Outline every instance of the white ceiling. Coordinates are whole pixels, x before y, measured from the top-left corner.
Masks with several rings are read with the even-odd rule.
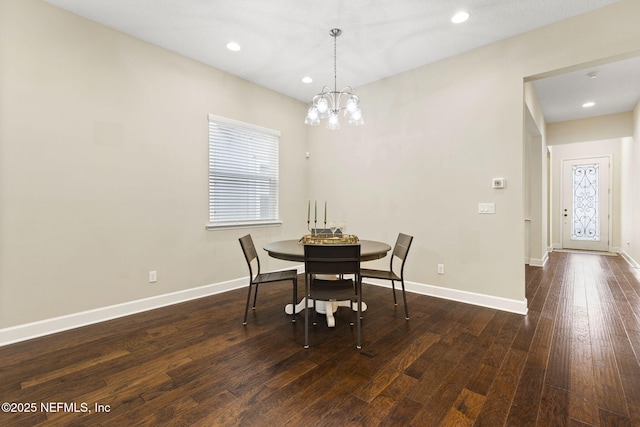
[[[357,87],[521,33],[605,6],[618,0],[395,0],[391,1],[355,0],[44,0],[49,3],[133,36],[228,72],[307,103],[325,85],[333,86],[333,39],[329,35],[330,28],[340,28],[344,32],[337,40],[337,88],[347,85]],[[535,82],[546,117],[550,122],[630,110],[629,105],[640,98],[639,72],[640,60],[634,60],[621,66],[611,65],[599,67],[598,88],[598,109],[585,110],[581,106],[585,90],[593,90],[582,72]],[[460,9],[467,10],[472,16],[465,24],[452,24],[450,18]],[[224,47],[228,41],[235,41],[243,47],[240,52],[231,52]],[[313,83],[305,84],[300,80],[305,76],[313,77]]]
[[[534,87],[545,115],[545,119],[550,123],[631,111],[640,99],[640,57],[624,60],[563,74],[533,82]],[[597,103],[593,107],[583,108],[583,104],[590,101]]]

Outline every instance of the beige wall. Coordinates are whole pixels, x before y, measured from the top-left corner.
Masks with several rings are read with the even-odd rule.
[[[355,231],[390,242],[399,230],[416,236],[406,272],[411,280],[447,288],[487,294],[515,300],[524,300],[524,201],[523,82],[528,77],[595,61],[640,53],[640,28],[635,17],[640,16],[640,1],[622,1],[608,7],[377,82],[359,89],[366,125],[359,129],[347,129],[334,134],[319,128],[309,135],[311,176],[324,178],[311,180],[312,195],[330,199],[338,212],[345,212]],[[496,215],[478,215],[478,202],[495,202]],[[507,189],[491,190],[492,177],[506,177]],[[437,275],[437,263],[446,264],[446,275]]]
[[[548,145],[557,145],[561,144],[600,140],[626,137],[632,135],[633,131],[633,116],[632,112],[621,113],[585,119],[553,123],[549,124],[547,128],[547,133],[548,137],[547,141]]]
[[[621,183],[622,189],[621,248],[626,258],[636,267],[640,269],[640,172],[640,146],[640,103],[638,103],[633,111],[634,123],[634,128],[633,137],[629,138],[624,138],[622,142],[623,162]]]
[[[524,301],[523,80],[529,76],[640,51],[640,2],[629,0],[359,88],[366,126],[334,132],[301,126],[306,106],[296,101],[33,0],[1,0],[0,13],[0,328],[247,276],[236,238],[244,231],[253,233],[258,244],[303,233],[307,199],[328,200],[330,216],[349,220],[349,232],[393,243],[399,230],[416,236],[406,272],[412,282],[518,301]],[[249,230],[204,231],[207,218],[207,112],[281,130],[282,227]],[[477,215],[478,202],[495,202],[496,215]],[[506,177],[507,189],[490,189],[492,177]],[[158,270],[159,280],[154,286],[147,283],[147,271]],[[264,257],[267,269],[288,265]],[[446,264],[446,275],[436,275],[436,263]]]
[[[307,128],[303,125],[304,104],[94,23],[36,0],[1,0],[0,11],[0,328],[41,320],[242,277],[248,274],[237,240],[241,233],[252,232],[257,245],[302,233],[305,224],[298,220],[306,214],[307,180],[304,157]],[[207,113],[224,116],[281,131],[281,227],[246,230],[207,231],[208,213]],[[148,284],[148,271],[158,270],[158,283]],[[288,264],[265,259],[266,268],[277,268]]]
[[[311,176],[319,176],[329,169],[331,173],[311,181],[312,193],[323,199],[328,197],[339,212],[345,212],[355,233],[393,242],[398,232],[413,234],[415,238],[406,271],[407,277],[416,282],[521,301],[524,297],[524,237],[522,183],[522,117],[523,113],[522,78],[510,72],[508,55],[498,46],[493,46],[393,77],[358,90],[366,122],[364,127],[331,134],[326,129],[318,129],[310,137]],[[478,202],[495,202],[496,215],[477,215]],[[506,177],[507,189],[493,191],[490,180],[495,177]],[[445,264],[446,275],[437,275],[437,263]],[[340,154],[332,160],[332,153]]]
[[[548,237],[548,169],[546,137],[546,123],[537,96],[531,83],[525,83],[524,88],[525,105],[524,118],[524,143],[525,147],[524,174],[525,260],[529,265],[538,266],[543,266],[548,258],[548,250],[549,246]]]

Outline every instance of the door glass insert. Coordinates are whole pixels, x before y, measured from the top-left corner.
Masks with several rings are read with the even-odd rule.
[[[587,240],[600,241],[599,213],[598,208],[599,196],[598,191],[599,169],[599,164],[593,164],[573,165],[573,212],[572,239],[577,240]]]

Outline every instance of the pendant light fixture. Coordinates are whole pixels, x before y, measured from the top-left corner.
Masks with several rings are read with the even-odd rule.
[[[319,125],[321,119],[327,119],[327,129],[336,130],[340,128],[339,113],[343,112],[344,116],[348,118],[349,124],[358,126],[364,124],[361,111],[359,107],[360,98],[352,92],[352,88],[348,86],[337,92],[337,37],[343,33],[340,29],[335,28],[330,31],[330,36],[334,38],[334,87],[332,91],[328,86],[324,86],[321,92],[313,97],[311,106],[308,111],[305,121],[305,124],[314,126]]]

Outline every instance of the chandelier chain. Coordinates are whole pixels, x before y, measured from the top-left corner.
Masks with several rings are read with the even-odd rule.
[[[337,91],[337,36],[341,33],[333,32],[334,44],[334,91],[338,92]]]

